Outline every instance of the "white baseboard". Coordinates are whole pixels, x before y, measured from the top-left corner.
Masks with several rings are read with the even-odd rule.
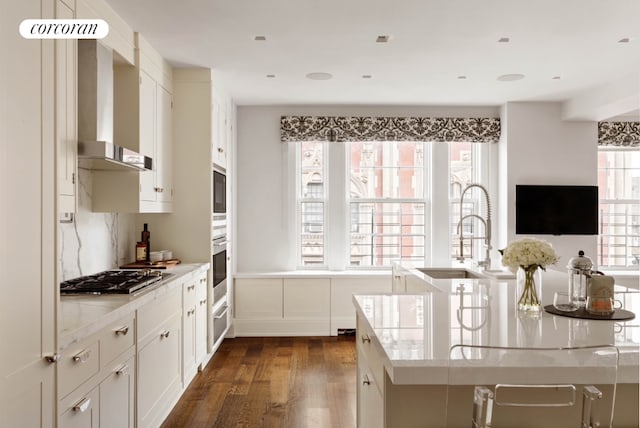
[[[328,336],[332,335],[330,331],[330,319],[322,320],[290,319],[285,320],[281,319],[234,319],[233,323],[234,327],[234,332],[236,337],[264,336],[269,336],[273,337],[280,336]]]

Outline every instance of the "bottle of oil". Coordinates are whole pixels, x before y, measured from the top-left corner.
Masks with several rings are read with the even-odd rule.
[[[143,227],[143,231],[141,233],[141,242],[145,244],[146,246],[145,256],[145,260],[146,262],[150,262],[150,232],[148,229],[148,224],[144,223]]]

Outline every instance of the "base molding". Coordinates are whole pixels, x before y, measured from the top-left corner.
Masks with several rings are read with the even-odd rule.
[[[338,332],[331,333],[330,328],[330,319],[324,319],[316,320],[300,319],[234,319],[233,323],[235,337],[266,336],[266,337],[289,336],[327,336],[336,335]]]

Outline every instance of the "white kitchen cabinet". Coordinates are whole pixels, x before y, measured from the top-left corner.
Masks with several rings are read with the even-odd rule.
[[[121,63],[114,65],[114,142],[151,158],[153,166],[151,171],[93,171],[93,187],[92,210],[98,212],[165,213],[170,213],[173,207],[172,162],[172,69],[162,58],[140,35],[136,33],[135,65]]]
[[[135,357],[132,356],[123,362],[119,361],[110,365],[111,369],[110,374],[99,384],[99,414],[100,428],[135,428],[135,415],[134,411],[135,395]]]
[[[58,211],[62,213],[74,213],[76,209],[77,146],[77,98],[76,94],[77,82],[77,41],[72,39],[57,39],[55,43],[56,89],[56,135],[58,183]],[[74,10],[60,0],[56,2],[56,19],[74,19]]]
[[[275,279],[268,278],[264,279],[237,279],[235,283],[235,319],[246,319],[263,320],[274,319],[279,320],[283,318],[283,279],[279,278]]]
[[[208,316],[207,281],[207,272],[205,271],[200,274],[196,279],[196,294],[195,317],[196,321],[195,330],[195,354],[196,364],[201,365],[207,354]]]
[[[20,22],[26,18],[55,18],[56,1],[50,0],[23,0],[2,3],[0,18],[0,48],[2,57],[0,87],[2,98],[0,105],[0,127],[2,151],[0,158],[0,197],[3,207],[0,211],[0,269],[3,279],[3,290],[10,292],[0,302],[0,336],[2,343],[0,354],[0,427],[50,427],[55,425],[55,364],[48,363],[45,358],[56,353],[56,290],[58,282],[56,275],[56,224],[58,219],[55,201],[58,191],[56,183],[55,82],[54,42],[24,39],[18,32]]]
[[[63,411],[60,417],[59,424],[59,428],[100,428],[100,409],[99,411],[100,394],[99,387],[95,386],[92,390],[82,396],[77,400],[63,408]]]
[[[212,135],[211,141],[212,157],[213,163],[223,168],[227,168],[228,152],[233,136],[233,124],[232,115],[233,105],[227,96],[219,87],[212,88],[212,100],[211,113]]]
[[[135,350],[134,346],[135,328],[134,316],[131,314],[94,334],[65,348],[58,364],[58,396],[59,426],[63,428],[79,426],[86,427],[92,426],[104,428],[125,428],[134,426],[135,370]]]
[[[181,369],[182,343],[181,314],[182,310],[182,288],[177,288],[171,292],[143,306],[137,313],[138,341],[137,350],[137,422],[136,426],[140,428],[145,427],[158,426],[170,411],[182,392]]]
[[[187,386],[197,372],[197,364],[196,353],[197,345],[196,341],[197,337],[197,319],[196,315],[198,303],[197,300],[197,291],[196,287],[198,278],[194,276],[189,276],[183,283],[183,300],[182,323],[183,333],[182,342],[182,378],[183,386]]]

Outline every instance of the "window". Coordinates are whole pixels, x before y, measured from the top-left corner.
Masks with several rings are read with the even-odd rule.
[[[470,183],[482,182],[480,174],[485,144],[400,141],[368,141],[364,142],[296,142],[296,201],[298,244],[297,249],[298,259],[297,266],[301,268],[326,268],[338,270],[353,268],[389,268],[393,261],[401,260],[428,263],[432,260],[443,261],[460,255],[456,229],[460,216],[460,192]],[[464,236],[464,257],[470,258],[479,253],[480,246],[484,241],[476,239],[485,233],[479,220],[467,217],[462,228]],[[462,211],[463,215],[472,214],[485,217],[484,197],[478,192],[466,192]]]
[[[604,147],[599,148],[598,160],[599,211],[600,231],[598,238],[598,263],[600,267],[621,268],[638,268],[640,261],[640,150],[636,149]]]
[[[379,267],[390,266],[392,260],[425,260],[425,235],[424,142],[356,142],[348,144],[349,191],[348,202],[350,209],[349,266]]]
[[[462,216],[478,213],[479,204],[477,199],[473,198],[477,193],[466,193],[464,202],[461,207],[460,197],[463,190],[468,185],[477,181],[474,171],[473,164],[473,144],[465,142],[449,143],[450,186],[449,190],[450,198],[450,233],[453,238],[451,244],[451,258],[456,259],[462,256],[466,258],[473,258],[475,253],[472,239],[463,239],[461,248],[459,236],[468,237],[478,235],[475,230],[477,222],[473,219],[466,220],[460,225],[458,224]]]
[[[300,263],[303,266],[325,266],[325,236],[324,232],[326,200],[325,183],[325,168],[324,157],[325,145],[320,142],[303,142],[299,147],[298,157],[300,166],[298,180],[299,184],[298,195],[299,219]]]

